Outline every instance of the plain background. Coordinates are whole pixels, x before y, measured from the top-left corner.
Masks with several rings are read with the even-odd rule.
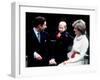
[[[56,5],[60,6],[62,5],[66,7],[68,5],[76,6],[80,7],[78,6],[83,6],[87,7],[87,8],[91,6],[97,9],[96,16],[97,16],[96,21],[96,26],[93,27],[96,27],[96,34],[97,38],[93,40],[97,41],[94,43],[96,43],[95,48],[96,46],[96,54],[97,52],[100,56],[99,49],[100,35],[99,37],[100,31],[99,32],[100,28],[100,22],[99,24],[100,18],[99,20],[100,16],[100,2],[99,2],[100,0],[1,0],[0,5],[0,80],[13,80],[15,79],[10,76],[11,70],[11,2],[18,1],[24,2],[22,1],[26,2],[30,2],[36,5]],[[98,63],[98,66],[97,73],[90,73],[84,74],[86,73],[80,74],[74,74],[76,73],[62,75],[58,76],[60,75],[49,76],[51,75],[45,76],[38,76],[23,78],[18,78],[18,80],[46,80],[56,80],[54,79],[59,80],[63,79],[66,80],[82,80],[80,79],[85,80],[98,80],[99,78],[100,71],[99,66],[100,68],[100,61],[99,63],[100,59],[98,55],[96,63]]]

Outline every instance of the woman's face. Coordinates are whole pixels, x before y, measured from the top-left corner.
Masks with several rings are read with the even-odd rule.
[[[81,34],[81,32],[75,27],[74,26],[74,31],[76,36],[80,36]]]

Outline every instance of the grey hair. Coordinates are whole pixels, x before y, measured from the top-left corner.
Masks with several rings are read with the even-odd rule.
[[[73,21],[75,22],[71,25],[76,28],[83,34],[87,33],[86,32],[86,25],[85,21],[84,21],[81,19],[75,21]]]

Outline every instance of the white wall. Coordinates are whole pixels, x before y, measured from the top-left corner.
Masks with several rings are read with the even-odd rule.
[[[11,68],[11,2],[16,1],[23,2],[23,1],[27,3],[28,2],[34,3],[32,4],[35,5],[45,5],[50,6],[48,5],[56,6],[54,5],[61,6],[65,6],[65,7],[69,5],[76,6],[84,6],[86,7],[87,5],[87,8],[91,6],[96,8],[97,10],[97,21],[96,25],[98,26],[94,26],[96,29],[97,35],[96,33],[97,39],[93,39],[96,40],[96,45],[95,45],[97,48],[96,53],[99,53],[100,55],[99,50],[99,43],[97,42],[100,42],[100,35],[99,37],[100,32],[99,29],[100,25],[99,21],[100,21],[99,17],[100,19],[100,6],[99,2],[100,4],[99,0],[1,0],[0,5],[0,11],[1,9],[0,14],[0,80],[11,80],[9,79],[13,80],[13,78],[9,76],[11,71],[10,72]],[[99,73],[100,72],[99,68],[97,73],[81,74],[73,74],[75,73],[67,75],[65,74],[66,75],[57,76],[59,75],[53,76],[49,76],[51,75],[45,76],[35,77],[23,78],[23,80],[29,80],[33,79],[40,80],[40,79],[43,80],[41,79],[45,80],[52,79],[57,79],[59,80],[64,79],[69,80],[67,79],[72,80],[86,79],[85,80],[89,79],[93,80],[97,78],[98,80],[99,76]],[[99,62],[100,60],[98,55],[97,60],[98,64],[100,67],[100,62]]]

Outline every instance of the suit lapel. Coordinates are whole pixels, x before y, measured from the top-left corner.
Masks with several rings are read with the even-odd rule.
[[[42,43],[44,39],[44,37],[43,32],[40,32],[40,43]]]
[[[38,39],[33,29],[32,34],[33,38],[36,42],[40,43],[38,40]]]

